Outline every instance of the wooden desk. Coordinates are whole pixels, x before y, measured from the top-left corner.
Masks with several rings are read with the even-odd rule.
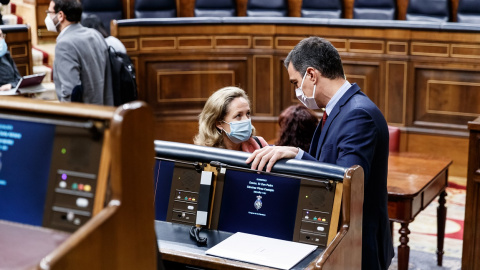
[[[443,246],[445,230],[446,215],[445,198],[446,194],[445,190],[448,185],[448,168],[452,162],[450,159],[434,157],[429,155],[406,153],[391,153],[389,159],[388,181],[387,185],[388,193],[388,206],[389,216],[392,226],[392,236],[393,234],[393,222],[397,222],[401,223],[400,234],[400,244],[398,247],[398,269],[408,269],[409,254],[408,235],[410,232],[408,228],[409,223],[413,221],[416,215],[428,206],[433,201],[435,197],[439,196],[439,205],[437,209],[437,264],[441,267],[443,256]]]

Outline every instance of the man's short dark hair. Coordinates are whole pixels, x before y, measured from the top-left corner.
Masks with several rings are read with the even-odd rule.
[[[288,55],[284,62],[286,69],[291,62],[293,66],[303,77],[308,67],[312,67],[320,71],[323,77],[330,79],[345,78],[344,74],[343,65],[339,54],[335,47],[327,40],[319,37],[311,37],[301,40]]]
[[[52,0],[55,4],[54,9],[55,13],[58,13],[59,11],[63,11],[68,21],[71,22],[77,23],[81,20],[82,10],[82,5],[80,1],[78,0]]]

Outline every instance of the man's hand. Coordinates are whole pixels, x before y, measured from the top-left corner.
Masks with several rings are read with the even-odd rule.
[[[247,164],[252,162],[251,167],[252,171],[257,169],[261,171],[267,164],[266,172],[270,172],[275,162],[281,159],[288,158],[294,158],[298,152],[298,148],[294,147],[280,146],[267,146],[260,149],[255,150],[252,154],[246,161]]]
[[[1,86],[0,87],[0,91],[6,91],[11,89],[12,87],[12,85],[10,84],[5,84]]]

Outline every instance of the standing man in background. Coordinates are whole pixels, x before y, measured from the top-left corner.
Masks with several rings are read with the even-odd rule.
[[[80,23],[82,12],[82,6],[80,0],[52,0],[47,11],[45,23],[48,30],[54,32],[60,32],[57,38],[57,43],[55,49],[55,57],[53,71],[53,77],[57,94],[59,101],[69,101],[105,105],[113,105],[113,95],[111,77],[111,70],[108,55],[108,48],[103,38],[99,32],[93,29],[83,27]]]
[[[388,269],[394,254],[389,222],[387,204],[388,197],[387,188],[387,182],[389,147],[389,138],[388,127],[383,115],[378,108],[360,89],[358,85],[349,83],[345,78],[342,61],[338,52],[331,43],[324,39],[317,37],[311,37],[300,41],[284,60],[289,76],[290,82],[295,86],[297,98],[307,107],[311,109],[325,108],[324,117],[315,131],[308,154],[299,148],[283,146],[268,146],[255,151],[245,162],[252,163],[250,168],[261,170],[266,166],[266,171],[270,171],[276,161],[285,158],[292,158],[308,160],[315,160],[347,167],[360,164],[364,171],[364,194],[362,236],[362,270]]]

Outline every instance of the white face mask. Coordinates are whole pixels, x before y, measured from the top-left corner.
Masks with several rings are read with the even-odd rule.
[[[305,72],[305,74],[302,80],[302,82],[299,88],[295,89],[296,95],[300,102],[304,104],[307,108],[312,109],[320,109],[316,103],[315,99],[313,98],[315,97],[316,85],[314,85],[314,87],[312,97],[306,97],[302,89],[302,88],[307,72]]]
[[[56,24],[54,23],[52,18],[51,18],[49,14],[48,13],[45,19],[45,24],[48,31],[54,32],[58,32],[57,27],[60,23],[60,21]],[[57,16],[56,14],[55,17]]]

